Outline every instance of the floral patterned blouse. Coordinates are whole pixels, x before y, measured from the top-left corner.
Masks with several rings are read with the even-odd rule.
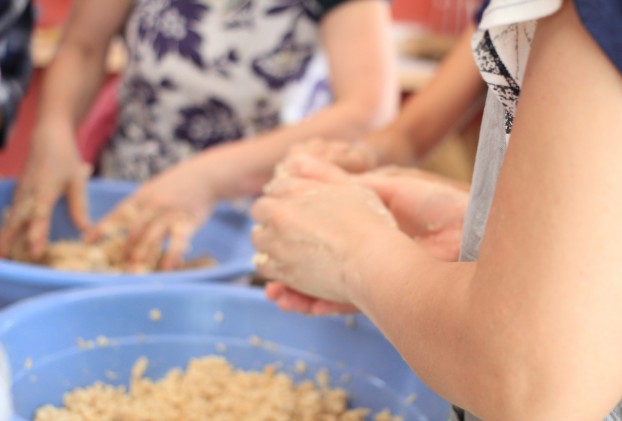
[[[129,61],[122,77],[119,95],[120,105],[118,125],[99,162],[101,176],[137,180],[144,180],[208,147],[225,142],[251,137],[273,129],[281,124],[293,123],[329,102],[326,66],[320,47],[318,23],[332,8],[347,0],[137,0],[126,25],[125,36],[129,54]]]

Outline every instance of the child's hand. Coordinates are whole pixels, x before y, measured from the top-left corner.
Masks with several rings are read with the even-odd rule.
[[[160,266],[161,270],[172,270],[183,264],[183,257],[195,232],[210,215],[214,200],[207,180],[197,180],[192,166],[181,164],[144,183],[138,191],[124,201],[86,234],[86,240],[91,242],[103,237],[122,233],[127,234],[125,249],[125,260],[130,268],[148,266],[162,255]],[[164,242],[168,242],[166,249]]]
[[[22,239],[26,244],[31,258],[39,258],[46,249],[52,211],[58,199],[63,196],[67,197],[71,219],[78,229],[82,230],[87,228],[89,224],[86,188],[91,172],[91,167],[83,162],[76,147],[72,128],[59,125],[40,136],[33,139],[33,148],[13,196],[11,208],[3,224],[2,234],[0,238],[0,255],[7,256],[11,247],[16,241]]]

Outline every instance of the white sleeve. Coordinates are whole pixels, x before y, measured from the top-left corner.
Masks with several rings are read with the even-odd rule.
[[[562,4],[562,0],[491,0],[488,6],[484,11],[479,25],[479,29],[489,29],[494,27],[536,20],[554,13],[560,9]]]

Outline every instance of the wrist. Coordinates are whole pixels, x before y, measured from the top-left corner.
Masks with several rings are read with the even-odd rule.
[[[34,145],[39,144],[46,144],[51,143],[64,145],[69,144],[73,146],[75,142],[75,138],[74,134],[75,130],[71,122],[65,119],[58,118],[56,119],[47,119],[38,121],[31,134],[31,141]]]
[[[253,196],[261,193],[263,185],[269,180],[248,158],[253,155],[240,147],[242,142],[234,142],[214,147],[201,153],[192,159],[192,164],[195,168],[196,174],[208,182],[213,193],[218,200],[229,200],[246,196]]]
[[[399,119],[388,126],[384,132],[378,146],[378,160],[381,165],[412,165],[418,160],[417,153],[415,146],[416,144],[416,135],[413,131],[410,122],[404,122]]]
[[[187,170],[192,174],[194,179],[200,180],[198,184],[205,186],[209,189],[209,193],[210,199],[214,201],[227,199],[227,192],[228,180],[231,176],[230,170],[224,162],[214,155],[212,150],[203,151],[198,154],[185,163],[182,163],[181,166],[187,166]]]
[[[412,259],[412,251],[417,252],[417,246],[411,239],[396,228],[379,227],[376,231],[366,230],[368,235],[358,244],[352,257],[344,272],[350,275],[344,279],[344,288],[347,296],[352,303],[365,312],[373,305],[374,291],[377,285],[385,285],[390,288],[390,284],[402,278],[401,274],[405,276],[407,272],[404,268],[405,264]]]
[[[408,237],[399,231],[397,230],[375,238],[372,248],[367,251],[360,263],[360,276],[358,281],[350,283],[348,292],[351,302],[364,313],[373,318],[377,315],[382,313],[387,304],[387,299],[392,300],[401,294],[395,291],[402,291],[406,293],[414,289],[407,286],[425,279],[426,273],[431,273],[438,260],[430,256],[427,252]]]

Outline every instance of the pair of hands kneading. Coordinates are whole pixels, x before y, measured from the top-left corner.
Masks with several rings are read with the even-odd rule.
[[[469,194],[465,186],[419,170],[393,167],[381,168],[365,173],[349,173],[340,167],[362,169],[363,146],[357,145],[347,153],[344,144],[329,141],[321,147],[316,140],[309,148],[297,148],[278,168],[273,179],[265,188],[264,196],[257,201],[252,210],[252,214],[258,224],[253,233],[253,240],[259,253],[256,263],[258,271],[265,278],[275,281],[267,285],[267,296],[286,310],[315,314],[338,314],[358,311],[352,295],[352,289],[360,289],[361,270],[370,264],[379,265],[390,264],[392,257],[392,246],[407,237],[434,257],[446,261],[457,261],[463,220]],[[349,158],[357,164],[350,166],[345,158]]]

